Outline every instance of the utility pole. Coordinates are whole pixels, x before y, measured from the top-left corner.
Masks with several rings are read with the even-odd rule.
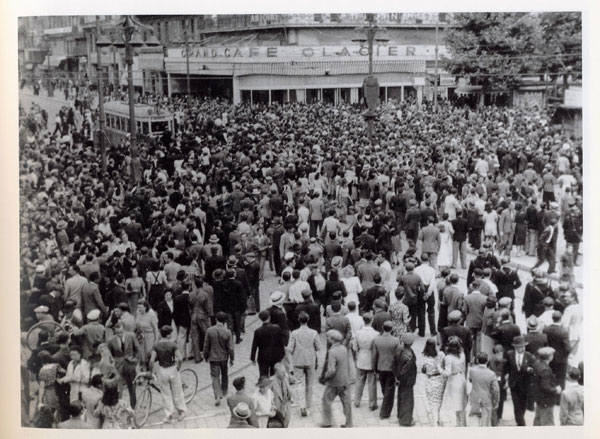
[[[96,46],[97,60],[97,82],[99,106],[99,128],[97,131],[98,146],[101,154],[101,162],[102,170],[106,172],[107,161],[105,140],[103,136],[105,135],[105,125],[104,100],[104,85],[101,58],[101,47]],[[96,15],[96,42],[100,37],[100,28],[99,17]],[[91,65],[91,58],[88,63]]]
[[[191,108],[191,91],[190,78],[189,51],[189,35],[188,31],[187,26],[184,30],[184,34],[186,54],[186,69],[187,103],[187,109]]]
[[[435,49],[434,72],[434,110],[437,114],[438,108],[438,53],[439,49],[438,44],[438,31],[439,27],[436,22],[435,31]]]

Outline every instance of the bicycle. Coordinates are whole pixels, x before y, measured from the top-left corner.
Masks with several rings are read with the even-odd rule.
[[[157,383],[157,378],[155,374],[151,372],[142,372],[135,376],[134,382],[143,387],[137,399],[133,420],[136,428],[142,428],[145,424],[151,412],[152,402],[152,389],[161,393]],[[196,396],[198,389],[198,377],[195,371],[188,368],[179,371],[183,388],[184,400],[187,405]]]
[[[62,331],[70,332],[69,329],[64,327],[60,324],[52,320],[48,321],[42,321],[35,324],[28,330],[25,338],[28,348],[33,351],[37,348],[38,344],[38,340],[40,332],[46,332],[50,334],[49,341],[52,342],[56,341],[56,334]]]

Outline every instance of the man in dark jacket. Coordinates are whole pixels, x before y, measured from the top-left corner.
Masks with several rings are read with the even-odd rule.
[[[535,316],[531,316],[527,321],[527,333],[524,337],[528,344],[526,350],[536,356],[539,349],[548,345],[548,339],[547,335],[541,332],[539,322]]]
[[[241,343],[242,322],[242,318],[246,309],[247,297],[244,293],[246,291],[241,282],[236,277],[236,271],[232,269],[228,269],[226,272],[227,279],[223,282],[223,300],[222,304],[224,312],[229,313],[231,317],[231,324],[232,332],[235,334],[236,344]]]
[[[514,320],[514,300],[515,298],[514,291],[519,288],[522,284],[518,274],[517,270],[509,266],[510,259],[506,256],[501,259],[502,266],[499,270],[495,270],[492,274],[491,281],[497,286],[498,290],[496,297],[497,301],[504,297],[508,297],[512,300],[510,309]]]
[[[413,389],[416,382],[417,371],[415,354],[411,347],[414,341],[414,334],[407,333],[402,336],[403,349],[398,349],[395,354],[392,364],[392,369],[398,389],[397,400],[397,412],[400,426],[414,426],[413,416],[414,406],[414,394]]]
[[[568,359],[570,351],[569,334],[568,329],[561,325],[562,312],[558,311],[554,311],[552,315],[552,324],[548,325],[543,328],[543,333],[547,336],[548,346],[554,349],[553,359],[549,364],[550,367],[559,385],[564,388],[566,379],[566,375],[568,367]]]
[[[422,300],[425,293],[425,289],[421,277],[414,272],[415,267],[413,263],[406,263],[405,267],[406,273],[399,278],[398,281],[399,285],[405,287],[405,295],[403,301],[408,308],[411,319],[409,325],[411,332],[414,332],[417,327],[417,320],[422,321],[425,325],[425,307],[419,308],[418,303]]]
[[[191,324],[191,313],[189,283],[183,283],[183,292],[173,299],[173,317],[177,330],[177,341],[178,347],[183,359],[187,359],[187,353],[186,351],[187,341]]]
[[[509,309],[503,308],[499,313],[499,322],[491,332],[491,337],[499,344],[501,344],[506,352],[511,349],[512,344],[514,337],[520,336],[521,332],[519,326],[513,323],[512,323]]]
[[[296,321],[298,321],[298,317],[301,312],[305,312],[309,315],[308,327],[320,333],[321,331],[321,320],[320,309],[318,305],[313,302],[312,297],[312,291],[308,289],[301,292],[304,301],[296,306],[294,313]]]
[[[545,297],[553,297],[554,295],[552,288],[548,284],[542,271],[538,269],[533,269],[532,274],[534,279],[526,285],[523,300],[522,310],[524,313],[526,318],[528,318],[532,315],[539,317],[544,311],[543,301]]]
[[[462,211],[458,209],[456,211],[456,218],[450,222],[454,230],[453,239],[453,251],[452,268],[456,269],[460,257],[461,268],[466,270],[467,266],[466,249],[466,244],[468,229],[467,211]]]
[[[524,416],[528,403],[528,395],[530,388],[531,381],[533,378],[533,367],[536,362],[536,357],[530,353],[526,351],[527,342],[524,337],[518,336],[513,339],[512,345],[512,349],[506,353],[505,374],[508,374],[508,385],[511,391],[511,395],[513,402],[515,420],[518,426],[526,426]]]
[[[375,338],[373,344],[373,365],[379,378],[383,397],[380,413],[380,418],[385,419],[389,418],[394,404],[395,382],[392,366],[396,352],[400,345],[398,338],[391,335],[393,325],[391,321],[386,321],[383,326],[383,333]]]
[[[259,313],[259,317],[262,322],[262,326],[256,329],[254,335],[251,351],[251,355],[250,359],[254,364],[258,359],[259,376],[272,376],[274,373],[274,368],[275,364],[283,359],[285,354],[285,346],[283,343],[283,334],[281,329],[278,325],[270,323],[270,314],[268,310],[264,310]],[[258,358],[256,354],[258,349]]]
[[[557,381],[549,365],[553,359],[554,349],[550,347],[543,347],[538,352],[539,359],[534,366],[534,376],[532,392],[535,403],[535,409],[534,426],[554,426],[554,420],[553,411],[557,396],[561,394],[562,388],[557,383]]]
[[[287,317],[283,309],[283,305],[285,298],[285,294],[280,291],[274,291],[270,297],[270,306],[267,310],[270,314],[270,323],[280,326],[282,333],[284,346],[288,345],[290,332]]]

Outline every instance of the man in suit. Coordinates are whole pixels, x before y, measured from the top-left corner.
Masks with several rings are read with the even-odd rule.
[[[460,258],[461,268],[466,270],[467,266],[467,241],[468,226],[467,215],[467,211],[461,211],[460,209],[456,209],[456,218],[451,221],[452,226],[454,230],[453,239],[453,251],[452,268],[456,268]]]
[[[372,316],[369,312],[362,316],[364,327],[355,332],[355,336],[352,341],[352,348],[356,362],[357,381],[356,385],[355,400],[355,407],[359,408],[362,397],[365,384],[366,382],[368,389],[369,407],[372,411],[377,409],[377,396],[376,379],[373,361],[373,351],[374,339],[380,334],[371,326]]]
[[[87,360],[95,352],[98,345],[106,341],[107,332],[105,327],[98,321],[100,317],[100,310],[96,309],[89,312],[86,317],[87,317],[88,323],[81,328],[73,331],[73,336],[83,336],[82,341],[83,358]]]
[[[282,332],[283,338],[283,342],[284,346],[287,346],[289,339],[289,334],[290,334],[288,321],[285,313],[283,310],[283,305],[285,298],[285,294],[280,291],[274,291],[270,296],[270,306],[267,310],[269,311],[270,315],[270,321],[271,323],[279,326]]]
[[[294,367],[295,377],[304,377],[305,396],[304,403],[301,408],[301,414],[303,417],[307,416],[312,405],[313,386],[315,370],[318,366],[317,352],[321,350],[321,343],[317,332],[308,326],[309,320],[309,316],[306,312],[301,312],[298,317],[300,328],[292,331],[287,349],[291,356]]]
[[[463,313],[465,316],[465,326],[471,331],[473,340],[473,359],[476,355],[480,350],[480,335],[483,325],[483,317],[487,302],[487,298],[479,291],[480,281],[476,280],[470,285],[473,289],[470,294],[467,294],[464,299],[463,309]]]
[[[528,344],[526,350],[536,356],[539,349],[548,345],[548,336],[540,331],[540,326],[537,318],[532,315],[527,320],[527,333],[524,337]]]
[[[518,426],[526,426],[524,416],[527,408],[528,396],[531,382],[533,378],[533,367],[537,358],[526,350],[527,343],[523,336],[518,336],[513,339],[512,345],[512,349],[506,353],[505,374],[508,374],[508,385],[510,389],[513,403],[515,420]]]
[[[341,314],[341,305],[338,301],[331,304],[332,315],[326,319],[326,330],[334,329],[340,332],[343,337],[342,344],[348,346],[350,341],[352,337],[352,332],[350,323],[349,319],[345,316]]]
[[[538,253],[538,259],[533,268],[537,268],[547,261],[549,265],[548,274],[555,273],[556,257],[556,246],[558,234],[558,229],[557,225],[558,219],[554,217],[550,217],[549,223],[539,236],[537,251]]]
[[[232,334],[230,330],[226,327],[227,315],[221,311],[216,313],[216,324],[208,328],[204,343],[204,359],[210,363],[210,371],[213,390],[215,398],[215,406],[219,406],[224,394],[226,394],[228,389],[228,358],[229,360],[229,365],[233,365],[234,359],[234,354]]]
[[[487,427],[491,426],[492,416],[492,412],[498,405],[500,394],[500,390],[497,377],[495,373],[487,367],[488,355],[484,352],[477,353],[477,364],[470,369],[469,374],[469,380],[472,384],[472,389],[469,397],[471,404],[471,413],[481,413],[479,424],[481,426]]]
[[[309,316],[308,327],[314,330],[318,333],[321,333],[321,320],[320,307],[312,301],[312,291],[309,289],[302,291],[302,296],[305,301],[297,305],[294,311],[297,321],[299,316],[303,311]]]
[[[387,303],[382,299],[378,299],[374,301],[373,306],[374,313],[372,323],[373,329],[380,333],[383,333],[383,324],[387,321],[391,321],[391,314],[389,313]]]
[[[416,356],[411,347],[415,338],[413,334],[407,333],[402,336],[403,349],[398,348],[395,353],[392,364],[392,371],[398,388],[397,401],[397,417],[401,426],[411,426],[415,425],[413,418],[414,404],[414,386],[416,382],[417,371],[416,362]]]
[[[349,351],[342,343],[344,336],[338,331],[334,329],[327,330],[327,342],[331,347],[324,367],[326,371],[322,379],[325,385],[325,389],[322,399],[322,405],[323,427],[327,428],[332,426],[332,403],[338,395],[342,403],[343,411],[346,419],[344,424],[341,427],[349,428],[353,426],[351,400],[351,388]]]
[[[498,270],[494,270],[491,277],[491,281],[495,284],[498,290],[495,298],[499,301],[502,297],[507,297],[511,299],[511,310],[514,319],[514,302],[515,296],[514,291],[518,289],[522,284],[518,274],[517,270],[512,268],[509,264],[510,260],[507,256],[501,258],[502,267]]]
[[[434,218],[430,216],[427,219],[427,224],[419,233],[419,240],[422,242],[421,253],[428,254],[431,267],[437,270],[437,256],[440,246],[440,229],[433,224]]]
[[[83,315],[87,315],[91,311],[98,308],[104,316],[108,315],[108,309],[105,305],[100,294],[97,283],[100,277],[99,273],[94,271],[89,276],[89,280],[87,284],[83,286],[81,293],[82,303],[82,311]]]
[[[491,337],[499,344],[501,344],[506,352],[510,350],[514,337],[520,336],[521,332],[519,326],[512,322],[511,319],[510,310],[504,307],[499,313],[498,322],[492,330],[491,333]]]
[[[278,325],[270,323],[270,316],[269,311],[264,310],[259,313],[259,318],[262,322],[262,326],[255,330],[252,344],[250,360],[254,363],[258,360],[259,376],[266,376],[271,377],[274,373],[274,368],[275,364],[283,359],[285,355],[285,346],[283,343],[283,335],[281,329]],[[258,350],[258,358],[256,354]]]
[[[409,208],[406,213],[405,218],[405,227],[406,239],[414,241],[416,243],[419,233],[421,214],[420,210],[417,206],[417,201],[412,198],[409,202]]]
[[[383,396],[382,404],[380,412],[380,419],[386,419],[390,417],[394,404],[395,382],[392,365],[395,354],[400,345],[397,337],[393,337],[391,333],[393,326],[392,321],[386,321],[383,325],[383,333],[377,336],[373,342],[373,364],[378,375]]]
[[[230,328],[235,335],[236,341],[237,344],[241,343],[242,323],[242,318],[247,305],[247,297],[244,293],[245,289],[241,282],[236,277],[236,270],[228,268],[226,271],[226,278],[222,286],[223,298],[224,298],[222,310],[230,315]]]
[[[246,378],[243,376],[238,376],[233,381],[233,385],[237,392],[227,397],[227,404],[232,415],[232,421],[235,416],[234,409],[241,403],[247,404],[248,408],[247,412],[248,416],[244,416],[240,422],[244,422],[249,425],[257,428],[259,427],[258,422],[256,417],[255,404],[252,398],[245,393],[245,388]]]
[[[561,311],[554,311],[552,315],[552,324],[544,327],[543,332],[547,337],[548,346],[554,349],[553,359],[549,364],[556,379],[559,385],[564,388],[566,379],[566,375],[568,367],[568,359],[570,351],[569,332],[561,323],[562,315]]]
[[[187,359],[187,354],[186,350],[187,340],[191,323],[190,291],[189,290],[190,286],[187,282],[183,284],[183,291],[173,299],[173,319],[177,329],[177,341],[178,347],[183,359]]]
[[[405,295],[403,301],[408,308],[411,319],[409,325],[410,331],[414,332],[417,327],[417,321],[423,328],[423,334],[425,330],[425,307],[419,308],[418,304],[423,301],[425,290],[421,277],[414,272],[415,266],[412,262],[407,262],[405,265],[405,273],[398,280],[399,285],[405,288]]]
[[[470,330],[460,324],[462,318],[462,314],[459,310],[451,311],[448,316],[448,321],[450,325],[444,328],[439,331],[440,342],[442,349],[446,348],[449,339],[453,336],[458,337],[461,341],[464,350],[466,366],[470,363],[471,354],[473,342],[472,341],[472,334]]]
[[[115,361],[116,368],[127,387],[130,399],[130,404],[133,409],[136,405],[136,396],[134,380],[136,373],[136,364],[145,362],[146,358],[143,358],[143,353],[138,342],[137,338],[133,332],[125,332],[122,324],[118,323],[113,327],[114,335],[107,341],[107,346]]]
[[[213,305],[208,294],[204,289],[200,288],[191,292],[189,296],[189,304],[191,309],[190,334],[195,363],[200,363],[202,359],[203,344],[206,332],[206,331],[210,325],[210,316],[213,315]]]
[[[516,225],[515,220],[515,212],[512,203],[504,201],[501,203],[502,211],[498,223],[498,229],[500,241],[499,244],[499,251],[510,257],[513,239]]]
[[[553,347],[543,347],[538,352],[539,359],[534,366],[534,376],[532,393],[535,403],[535,409],[534,426],[554,426],[554,421],[553,411],[557,396],[561,394],[562,388],[557,383],[556,379],[549,364],[552,362],[554,351]]]
[[[82,402],[77,400],[70,403],[69,411],[70,415],[70,419],[66,421],[62,422],[58,424],[57,428],[62,429],[92,429],[93,427],[89,424],[83,420],[84,411],[84,407]]]

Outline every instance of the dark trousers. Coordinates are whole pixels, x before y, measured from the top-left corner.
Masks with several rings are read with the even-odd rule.
[[[282,270],[281,255],[279,254],[279,250],[273,252],[273,259],[275,271],[278,277],[279,275],[280,277]]]
[[[261,376],[266,376],[270,377],[275,374],[274,373],[274,367],[276,363],[277,362],[258,362],[259,374]]]
[[[234,311],[229,313],[228,314],[227,325],[230,330],[235,336],[237,342],[241,340],[242,322],[242,311]]]
[[[407,305],[411,319],[409,323],[409,328],[412,333],[416,330],[418,317],[419,310],[419,306],[416,302],[411,304],[407,304]],[[424,313],[424,308],[423,310],[423,315]]]
[[[500,386],[500,396],[498,406],[496,410],[492,412],[492,426],[497,426],[503,415],[504,402],[506,401],[507,395],[507,390],[502,383]]]
[[[550,367],[559,385],[564,389],[565,387],[566,375],[568,367],[568,362],[560,363],[553,361],[550,363]]]
[[[427,318],[430,330],[431,336],[435,336],[437,333],[436,329],[435,316],[435,297],[432,293],[429,298],[425,302],[427,306]]]
[[[223,398],[222,397],[227,394],[228,388],[228,366],[227,359],[223,361],[210,361],[210,372],[213,390],[215,399]]]
[[[383,398],[380,413],[380,418],[389,418],[394,404],[394,395],[396,386],[395,383],[395,377],[391,371],[378,371],[379,379],[383,396]]]
[[[528,398],[527,394],[528,388],[523,389],[516,387],[511,389],[511,396],[513,401],[514,411],[514,415],[517,426],[526,426],[524,416],[527,408],[527,402]]]
[[[134,381],[136,374],[136,368],[134,363],[131,363],[122,358],[118,358],[116,363],[118,371],[127,387],[129,395],[131,408],[135,408],[137,402],[136,395],[136,390],[135,386]]]
[[[448,324],[448,318],[447,320],[448,312],[448,306],[446,305],[440,304],[439,308],[438,323],[438,328],[444,328],[449,325]]]
[[[473,250],[478,250],[481,246],[481,229],[477,228],[478,229],[473,229],[469,230],[468,235],[469,244]]]
[[[556,253],[554,248],[547,245],[543,244],[538,246],[538,259],[536,263],[533,268],[537,268],[547,261],[549,265],[548,273],[554,273],[556,264]]]
[[[533,424],[535,426],[554,426],[553,406],[543,407],[538,404],[536,404],[535,410],[535,414]]]
[[[403,426],[411,426],[413,422],[414,401],[414,397],[413,386],[409,387],[398,386],[397,403],[397,409],[399,424]]]
[[[426,321],[425,319],[426,315],[426,311],[428,303],[422,298],[417,298],[417,310],[418,326],[418,330],[419,336],[423,337],[425,335],[426,325]],[[434,310],[429,321],[430,329],[434,334],[435,328],[435,323]],[[411,317],[411,324],[412,322],[412,315]],[[433,327],[431,326],[433,323]]]
[[[312,237],[316,237],[319,230],[322,228],[323,220],[312,220],[311,218],[309,227],[309,236]]]

